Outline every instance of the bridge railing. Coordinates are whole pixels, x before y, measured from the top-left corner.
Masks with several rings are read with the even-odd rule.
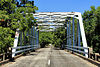
[[[66,45],[66,47],[65,45],[66,49],[71,50],[73,52],[82,53],[83,54],[87,54],[89,59],[89,47],[84,47],[76,46],[72,46]],[[85,48],[87,51],[86,53],[84,50]]]
[[[0,54],[0,62],[5,60],[9,58],[8,54],[9,56],[9,51],[8,53],[4,53]]]
[[[24,52],[38,48],[37,47],[37,45],[26,45],[28,46],[23,46],[13,47],[11,48],[12,56],[13,58],[15,54],[23,53]],[[14,51],[15,50],[17,51]]]

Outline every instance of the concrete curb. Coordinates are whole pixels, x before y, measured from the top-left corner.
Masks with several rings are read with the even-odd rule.
[[[75,55],[91,63],[99,67],[100,67],[100,62],[93,60],[89,58],[87,58],[84,56],[74,52],[73,55]],[[72,54],[72,52],[70,51],[64,50],[66,51]]]
[[[35,51],[40,49],[40,48],[35,50],[25,53],[27,54],[20,54],[16,56],[10,60],[11,59],[7,59],[5,60],[0,62],[0,66],[4,65],[5,64],[10,62],[14,62],[14,60],[22,56],[26,56],[25,55],[30,53],[31,52],[35,52]]]

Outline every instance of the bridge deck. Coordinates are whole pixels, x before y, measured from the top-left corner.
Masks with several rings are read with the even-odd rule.
[[[35,52],[33,52],[25,56],[23,56],[15,60],[15,62],[10,62],[2,66],[3,67],[96,67],[96,66],[88,62],[77,56],[76,56],[64,51],[65,50],[59,50],[51,48],[44,48],[40,49]]]

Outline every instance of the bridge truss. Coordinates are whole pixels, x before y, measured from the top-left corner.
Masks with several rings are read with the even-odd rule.
[[[65,26],[65,28],[67,31],[67,45],[65,45],[66,48],[70,50],[85,54],[86,57],[88,57],[88,52],[87,43],[86,39],[85,34],[83,23],[81,13],[77,12],[38,12],[32,15],[37,19],[38,25],[39,26],[52,26],[54,29],[53,30],[49,29],[51,30],[47,30],[43,29],[45,30],[39,30],[42,31],[48,31],[46,32],[51,31],[55,31],[56,28],[54,28],[54,26],[58,27]],[[75,30],[76,26],[74,25],[77,23],[77,30]],[[83,52],[81,51],[80,50],[83,49],[85,50]],[[81,43],[81,37],[82,39],[82,44]],[[77,33],[75,36],[75,31]],[[80,46],[82,45],[83,43],[83,47]],[[75,21],[76,19],[77,21],[76,23]],[[77,49],[81,49],[79,50],[75,50]]]
[[[20,36],[20,45],[21,45],[22,41],[22,31],[21,33],[18,29],[16,32],[14,43],[14,47],[12,49],[12,57],[16,56],[15,55],[15,54],[25,51],[37,48],[39,48],[39,31],[43,32],[47,32],[56,31],[56,28],[62,27],[66,27],[65,28],[67,31],[67,42],[66,40],[67,44],[65,46],[66,49],[71,50],[75,52],[83,53],[87,58],[88,56],[88,50],[87,43],[85,35],[84,27],[83,25],[81,13],[77,12],[38,12],[34,14],[33,15],[33,16],[37,21],[38,24],[37,25],[42,28],[38,30],[37,30],[36,26],[33,26],[31,29],[31,33],[27,35],[27,36],[31,37],[29,38],[30,42],[30,47],[29,45],[27,46],[28,45],[24,46],[20,46],[18,48],[18,40]],[[24,47],[24,50],[17,51],[17,49],[20,49],[21,48],[23,49]],[[82,39],[82,45],[81,42],[81,37]],[[77,22],[74,21],[77,20]],[[77,28],[77,30],[74,29]],[[74,33],[76,32],[77,34]],[[28,49],[25,49],[26,48]],[[82,50],[84,51],[81,51]]]

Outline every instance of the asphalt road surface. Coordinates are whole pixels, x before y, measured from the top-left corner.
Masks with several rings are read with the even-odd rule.
[[[50,47],[48,48],[42,48],[36,51],[37,52],[32,52],[29,54],[25,56],[23,56],[19,58],[16,59],[15,62],[10,62],[6,64],[1,66],[2,67],[96,67],[96,66],[88,62],[77,56],[71,54],[63,50],[55,49],[54,49]]]

